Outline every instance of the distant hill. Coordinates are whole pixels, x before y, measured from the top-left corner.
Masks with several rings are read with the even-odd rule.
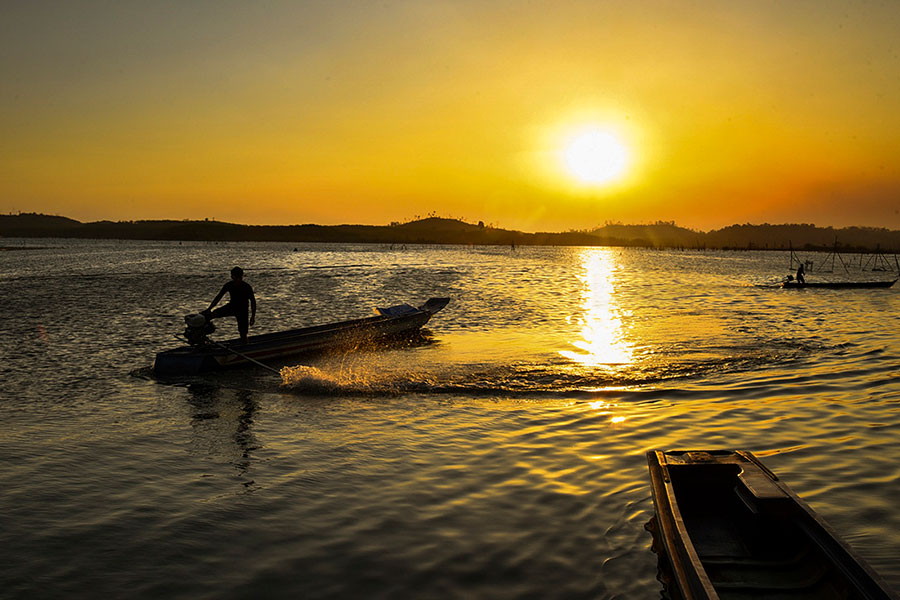
[[[833,248],[835,244],[846,251],[878,248],[891,251],[900,250],[900,232],[883,228],[852,227],[836,229],[831,227],[821,228],[810,224],[756,225],[734,225],[707,233],[705,237],[707,245],[715,247],[774,249],[786,249],[791,246],[795,248]]]
[[[819,227],[809,224],[792,224],[732,225],[721,229],[704,232],[679,227],[669,221],[648,225],[633,225],[609,224],[590,232],[601,239],[626,240],[656,247],[738,249],[831,249],[835,247],[847,251],[879,249],[892,252],[900,251],[900,231],[882,228],[852,227],[845,228]]]
[[[703,233],[677,226],[671,222],[658,222],[651,225],[636,225],[608,224],[591,232],[595,236],[605,240],[626,240],[634,243],[629,245],[648,245],[658,247],[702,247]]]
[[[392,227],[403,230],[416,231],[441,231],[459,233],[459,232],[472,233],[484,231],[486,226],[471,224],[455,219],[436,217],[430,217],[424,219],[416,220],[404,223],[394,224]]]
[[[60,234],[74,231],[82,225],[80,222],[66,217],[33,213],[22,213],[15,215],[0,215],[0,235],[7,237],[68,237]]]
[[[252,226],[213,221],[171,221],[167,220],[114,222],[106,221],[83,223],[71,219],[43,215],[0,215],[0,237],[64,237],[98,239],[188,240],[203,241],[260,241],[409,244],[413,243],[503,245],[598,245],[598,239],[586,233],[528,233],[470,224],[459,220],[434,217],[386,226],[356,225],[341,225],[327,226],[311,224],[282,226]]]
[[[464,222],[460,220],[436,217],[382,226],[366,225],[317,225],[253,226],[214,221],[191,221],[157,220],[115,222],[101,221],[84,223],[66,217],[31,213],[0,215],[0,237],[59,237],[103,239],[230,241],[330,242],[335,243],[525,245],[588,246],[632,246],[661,248],[798,249],[831,249],[835,243],[844,251],[880,249],[887,252],[900,252],[900,231],[877,228],[852,227],[839,229],[818,227],[809,224],[759,225],[735,225],[707,232],[697,231],[677,226],[673,221],[639,225],[609,224],[591,231],[547,232],[529,233]]]

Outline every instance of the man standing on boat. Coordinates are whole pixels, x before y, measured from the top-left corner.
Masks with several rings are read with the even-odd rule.
[[[801,262],[798,269],[796,273],[796,278],[800,285],[805,284],[805,268],[803,263]]]
[[[231,280],[225,283],[220,291],[210,304],[206,312],[210,312],[209,318],[213,319],[226,316],[234,316],[237,321],[241,342],[246,345],[250,325],[255,325],[256,301],[252,287],[243,280],[243,270],[236,266],[231,271]],[[213,311],[213,309],[227,291],[230,295],[229,303]]]

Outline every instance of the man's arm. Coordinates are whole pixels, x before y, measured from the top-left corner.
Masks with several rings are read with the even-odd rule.
[[[227,290],[228,284],[226,283],[210,304],[207,310],[212,310],[225,294]]]
[[[255,316],[257,308],[255,296],[251,287],[250,297],[251,311],[251,315],[249,323],[251,326],[255,324]]]

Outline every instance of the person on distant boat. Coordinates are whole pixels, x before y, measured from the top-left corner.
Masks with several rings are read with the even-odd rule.
[[[805,284],[805,280],[804,276],[805,272],[805,268],[803,263],[800,263],[799,267],[796,273],[796,279],[800,285]]]
[[[241,342],[247,344],[249,327],[255,324],[256,302],[252,287],[243,280],[243,270],[236,266],[231,271],[231,280],[225,283],[206,311],[211,319],[234,315],[237,321]],[[229,302],[220,308],[213,310],[226,292],[230,295]]]

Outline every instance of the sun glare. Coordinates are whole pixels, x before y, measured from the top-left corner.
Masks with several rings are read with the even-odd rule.
[[[602,249],[592,248],[582,253],[583,274],[579,276],[583,284],[582,299],[583,313],[579,318],[581,325],[580,338],[570,342],[577,350],[562,350],[559,354],[573,361],[589,367],[597,367],[615,365],[626,365],[632,362],[633,350],[625,339],[625,326],[622,319],[622,310],[617,304],[614,284],[616,277],[617,266],[612,254]]]
[[[582,184],[600,185],[612,182],[623,176],[629,164],[629,153],[627,148],[617,135],[610,131],[598,127],[582,128],[567,140],[561,152],[563,164],[568,172]]]

